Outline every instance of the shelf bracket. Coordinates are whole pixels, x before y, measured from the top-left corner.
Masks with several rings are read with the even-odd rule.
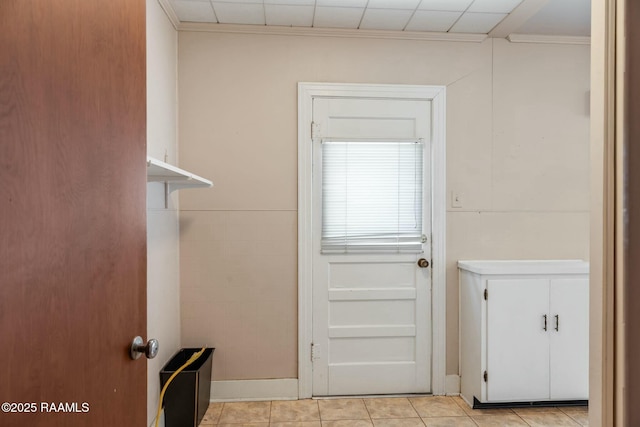
[[[168,201],[170,193],[169,188],[169,184],[166,180],[164,183],[164,205],[165,209],[168,209]]]
[[[187,188],[209,188],[213,186],[213,182],[187,171],[148,156],[147,159],[147,182],[160,182],[164,184],[165,209],[168,209],[168,202],[171,191]]]

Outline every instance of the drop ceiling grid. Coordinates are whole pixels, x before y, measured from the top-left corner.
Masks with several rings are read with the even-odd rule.
[[[514,9],[520,4],[523,0],[170,0],[175,12],[182,22],[206,22],[228,24],[235,24],[354,29],[470,33],[488,33]]]

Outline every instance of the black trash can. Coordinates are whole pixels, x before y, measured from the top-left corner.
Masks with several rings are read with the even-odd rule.
[[[168,386],[163,399],[165,411],[165,427],[198,427],[209,405],[212,358],[215,348],[207,348],[201,356],[177,375]],[[183,348],[172,357],[163,368],[160,373],[161,389],[173,373],[179,369],[193,355],[201,350],[201,348]]]

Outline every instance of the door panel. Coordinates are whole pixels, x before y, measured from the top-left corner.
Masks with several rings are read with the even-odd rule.
[[[575,399],[588,399],[589,341],[589,286],[588,279],[553,279],[551,283],[550,312],[551,319],[549,336],[550,342],[550,387],[552,400]]]
[[[328,98],[324,99],[314,99],[314,122],[322,128],[322,137],[343,138],[365,138],[380,139],[389,138],[396,139],[429,138],[431,125],[430,119],[430,103],[426,101],[414,100],[398,100]]]
[[[430,268],[421,269],[416,264],[418,258],[430,259],[430,242],[424,244],[422,253],[371,253],[321,254],[322,218],[322,192],[321,141],[317,138],[314,142],[314,211],[313,236],[314,257],[313,274],[313,395],[327,395],[417,393],[430,392],[431,344],[431,302],[430,298],[431,282]],[[321,138],[356,140],[397,140],[424,139],[422,214],[423,234],[430,236],[431,213],[430,200],[430,105],[429,101],[315,98],[313,116]]]
[[[406,263],[380,263],[368,262],[360,268],[352,263],[341,263],[332,265],[331,270],[332,288],[348,288],[350,293],[355,291],[353,290],[360,287],[373,288],[387,288],[388,286],[411,287],[415,279],[415,263],[411,261]]]
[[[412,389],[419,389],[424,387],[416,374],[417,369],[416,362],[394,362],[386,361],[382,363],[333,364],[329,371],[329,381],[331,394],[351,395],[370,394],[403,394]]]
[[[329,322],[330,328],[336,327],[368,325],[373,326],[389,326],[414,325],[416,317],[415,301],[415,292],[411,299],[402,300],[398,300],[393,296],[378,295],[379,291],[372,291],[365,293],[354,294],[352,298],[346,299],[334,300],[330,298],[330,307]]]
[[[0,193],[0,272],[0,364],[2,371],[0,386],[0,402],[36,403],[36,413],[0,413],[0,425],[45,427],[124,426],[146,425],[146,362],[129,360],[128,348],[134,336],[146,332],[146,191],[145,2],[141,0],[81,1],[7,0],[0,7]],[[81,412],[45,412],[41,403],[69,403],[68,408]]]
[[[551,323],[548,317],[549,299],[549,281],[545,279],[504,279],[504,280],[487,280],[488,297],[487,302],[487,396],[489,401],[532,401],[549,399],[549,344],[548,333]],[[547,318],[546,331],[544,321],[545,314]]]
[[[407,336],[400,336],[374,337],[365,339],[357,338],[345,338],[332,340],[329,357],[334,363],[351,363],[355,360],[365,363],[382,363],[387,361],[400,362],[409,362],[413,361],[415,352],[415,341],[412,334],[407,334]]]

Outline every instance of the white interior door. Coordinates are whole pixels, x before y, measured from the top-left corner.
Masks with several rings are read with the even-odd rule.
[[[579,279],[555,279],[551,281],[550,312],[550,391],[552,400],[577,399],[588,399],[589,359],[589,281],[585,278]]]
[[[313,321],[313,395],[421,393],[431,391],[431,267],[420,268],[416,262],[422,258],[431,262],[431,152],[430,139],[431,102],[424,100],[347,98],[314,98],[313,105]],[[398,222],[397,233],[384,231],[390,217]],[[395,218],[393,209],[383,206],[386,200],[396,200],[398,213]]]
[[[488,281],[487,318],[487,398],[493,402],[504,401],[532,401],[549,399],[549,343],[548,332],[551,327],[551,320],[548,315],[549,303],[549,279],[499,279]]]

